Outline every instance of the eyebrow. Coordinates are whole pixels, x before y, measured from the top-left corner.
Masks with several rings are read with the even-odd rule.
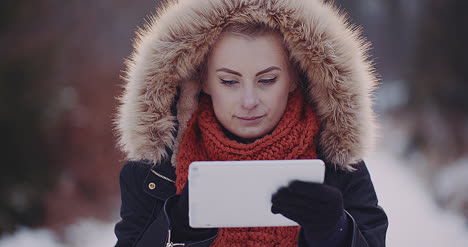
[[[275,66],[271,66],[257,73],[256,73],[255,77],[256,76],[269,72],[273,70],[281,70],[280,68]],[[217,71],[221,71],[233,74],[238,76],[242,76],[242,74],[236,71],[226,68],[223,67],[216,70]]]

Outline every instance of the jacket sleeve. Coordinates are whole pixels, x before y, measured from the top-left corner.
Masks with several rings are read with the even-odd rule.
[[[357,171],[350,173],[340,171],[339,173],[328,168],[328,174],[326,174],[325,183],[336,187],[340,189],[343,195],[344,209],[348,221],[347,231],[345,236],[340,236],[341,242],[337,242],[336,239],[327,239],[321,242],[313,243],[307,242],[307,238],[304,237],[304,233],[301,228],[298,245],[302,247],[384,247],[385,243],[386,233],[388,225],[388,220],[384,211],[378,204],[377,198],[369,172],[364,162],[357,165]]]
[[[174,183],[161,178],[149,172],[148,166],[144,167],[140,164],[135,162],[130,162],[125,164],[120,174],[120,178],[121,198],[122,202],[120,211],[121,219],[115,226],[115,232],[117,239],[116,247],[131,247],[177,246],[171,239],[170,223],[167,212],[169,206],[172,199],[176,197]],[[194,242],[186,242],[184,246],[209,246],[217,236],[215,235],[210,238]],[[149,183],[154,183],[151,190],[146,189]]]
[[[344,176],[342,181],[343,189],[342,191],[345,211],[351,221],[351,237],[349,246],[356,247],[384,247],[385,245],[386,232],[388,227],[388,218],[382,207],[379,206],[377,196],[369,173],[367,167],[363,161],[356,167],[357,171],[348,174]]]

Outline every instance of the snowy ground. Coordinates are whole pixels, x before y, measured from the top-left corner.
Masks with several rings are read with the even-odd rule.
[[[64,229],[64,235],[61,240],[56,233],[46,229],[39,229],[33,230],[24,228],[19,230],[14,234],[3,238],[0,241],[0,247],[79,247],[95,247],[114,246],[116,241],[113,231],[114,222],[103,222],[92,219],[81,219],[74,224],[69,226]]]
[[[443,247],[447,246],[456,247],[464,247],[468,246],[468,228],[461,216],[452,213],[446,210],[441,209],[436,205],[427,188],[421,180],[415,176],[414,171],[401,165],[403,161],[387,153],[378,152],[375,156],[370,157],[367,161],[369,168],[380,203],[387,213],[389,220],[389,228],[387,234],[387,246],[394,247],[426,246],[437,247]]]
[[[437,207],[424,183],[408,165],[412,162],[423,162],[419,160],[402,160],[398,158],[397,152],[401,142],[395,141],[403,138],[404,133],[385,128],[380,147],[372,156],[366,159],[380,203],[388,215],[389,219],[389,227],[387,237],[387,246],[394,247],[409,247],[420,246],[443,247],[447,246],[456,247],[468,247],[468,228],[461,217]],[[63,230],[66,235],[59,240],[56,234],[46,229],[21,229],[14,234],[0,239],[0,247],[34,246],[39,247],[92,247],[113,246],[116,240],[113,231],[114,222],[102,222],[90,219],[83,219]]]

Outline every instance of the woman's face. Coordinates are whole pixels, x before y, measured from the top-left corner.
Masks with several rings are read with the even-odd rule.
[[[283,44],[281,35],[275,33],[267,34],[256,37],[248,37],[240,34],[228,33],[223,33],[217,41],[211,52],[207,62],[206,80],[203,84],[203,91],[211,96],[215,114],[218,120],[228,131],[241,138],[249,139],[262,137],[272,131],[280,120],[286,108],[289,93],[295,89],[295,73],[291,72],[288,56]]]

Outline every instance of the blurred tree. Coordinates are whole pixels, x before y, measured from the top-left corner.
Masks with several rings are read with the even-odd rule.
[[[430,156],[431,164],[441,166],[446,165],[463,156],[468,155],[468,131],[467,127],[468,105],[468,47],[468,30],[466,26],[468,19],[466,12],[468,8],[468,2],[456,0],[427,0],[423,14],[416,49],[414,54],[412,70],[409,71],[409,94],[408,111],[414,121],[411,146],[424,151]]]
[[[351,23],[356,24],[362,27],[363,34],[372,44],[370,55],[376,65],[377,71],[381,77],[383,82],[390,83],[393,81],[402,80],[407,69],[410,65],[409,61],[413,51],[414,47],[415,34],[419,16],[420,7],[426,0],[414,0],[410,1],[398,0],[357,0],[353,1],[341,0],[328,0],[331,2],[335,2],[344,12],[348,13]]]
[[[468,91],[468,29],[466,25],[468,21],[468,2],[456,0],[358,0],[354,1],[338,0],[330,0],[337,3],[349,12],[352,22],[363,26],[364,35],[375,45],[371,53],[375,59],[378,73],[382,75],[383,88],[387,87],[386,98],[382,101],[381,110],[392,110],[384,113],[398,128],[402,128],[409,133],[406,147],[402,148],[405,156],[417,155],[424,158],[426,162],[420,162],[418,168],[426,177],[428,184],[434,188],[434,196],[442,205],[463,213],[468,220],[468,198],[466,194],[467,186],[464,177],[453,176],[466,168],[468,153],[468,97],[465,95]],[[437,188],[449,186],[450,190]],[[388,91],[388,88],[396,89]],[[447,176],[442,174],[452,174]]]
[[[137,26],[144,22],[144,17],[153,11],[158,1],[146,0],[135,2],[130,0],[66,1],[45,0],[31,1],[20,0],[1,3],[0,20],[2,51],[0,74],[0,126],[4,132],[2,146],[4,161],[0,166],[0,234],[13,231],[17,226],[47,226],[59,229],[62,225],[71,223],[78,217],[91,217],[108,218],[116,215],[118,208],[118,174],[124,161],[115,147],[112,130],[112,117],[115,112],[116,97],[121,89],[118,85],[123,82],[118,78],[123,67],[123,59],[131,53],[131,43]]]
[[[1,145],[3,163],[0,166],[0,234],[13,231],[17,225],[37,226],[45,220],[45,195],[55,182],[53,178],[57,171],[46,146],[47,140],[43,127],[42,116],[46,109],[47,100],[49,94],[44,86],[44,82],[50,72],[50,66],[43,62],[48,60],[53,52],[53,45],[40,47],[31,53],[20,53],[12,54],[13,47],[8,47],[9,41],[13,40],[20,42],[14,38],[18,33],[12,25],[18,17],[20,10],[24,10],[26,1],[6,1],[2,6],[0,16],[0,25],[2,36],[3,54],[0,63],[0,128],[3,132]]]

